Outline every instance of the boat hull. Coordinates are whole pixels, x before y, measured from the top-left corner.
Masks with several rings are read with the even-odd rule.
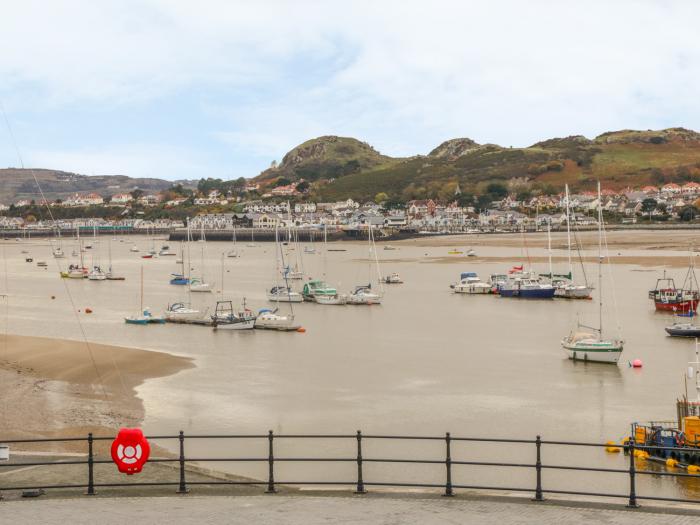
[[[555,291],[554,297],[560,298],[571,299],[587,299],[591,297],[592,289],[591,287],[581,286],[575,286],[577,287],[556,288]]]
[[[214,327],[217,330],[246,330],[255,328],[256,318],[251,318],[253,319],[248,319],[231,322],[217,322]]]
[[[502,297],[514,297],[528,299],[550,299],[554,297],[555,288],[547,289],[549,288],[541,289],[529,289],[507,288],[502,287],[498,290]]]
[[[618,362],[623,350],[622,346],[614,345],[598,345],[594,344],[586,345],[581,344],[577,345],[563,341],[562,346],[569,358],[575,361],[594,362],[611,364],[615,364]]]
[[[670,336],[675,337],[685,337],[700,338],[700,327],[692,329],[681,329],[670,327],[666,327],[665,330]]]
[[[275,295],[268,295],[268,301],[274,302],[287,303],[300,303],[304,301],[304,297],[299,294],[293,293],[295,294]]]
[[[682,301],[670,301],[666,302],[662,301],[654,301],[656,311],[669,312],[685,312],[696,311],[698,306],[699,301],[695,300],[684,300]]]
[[[492,294],[492,288],[487,285],[485,286],[467,285],[462,286],[457,284],[454,288],[454,293],[465,294]]]

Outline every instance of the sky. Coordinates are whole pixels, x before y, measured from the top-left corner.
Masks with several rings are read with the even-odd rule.
[[[117,174],[174,179],[253,177],[302,141],[322,135],[353,136],[392,156],[424,155],[444,140],[466,136],[479,142],[521,147],[548,138],[580,134],[590,137],[615,129],[656,129],[679,126],[700,130],[700,41],[697,37],[700,1],[581,1],[316,0],[114,0],[4,0],[0,20],[0,99],[25,166],[94,174]],[[21,165],[6,126],[0,127],[0,168]]]

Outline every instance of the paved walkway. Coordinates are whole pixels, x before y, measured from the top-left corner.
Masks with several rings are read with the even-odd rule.
[[[370,524],[392,525],[405,524],[476,524],[480,525],[527,524],[583,525],[592,524],[621,525],[643,525],[647,524],[680,525],[700,523],[700,514],[691,515],[663,514],[633,510],[587,507],[578,507],[497,500],[475,500],[460,498],[425,498],[418,496],[400,497],[284,495],[233,496],[188,496],[177,497],[141,497],[58,499],[14,501],[0,502],[0,522],[16,524],[53,523],[116,525],[149,523],[188,524],[226,523],[263,525]]]

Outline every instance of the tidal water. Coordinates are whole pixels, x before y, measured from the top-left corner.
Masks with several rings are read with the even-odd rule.
[[[463,271],[476,271],[484,279],[522,262],[522,249],[479,246],[477,258],[434,259],[447,257],[447,248],[396,242],[394,251],[377,250],[382,273],[400,272],[405,284],[385,286],[383,304],[371,306],[324,306],[306,303],[294,305],[294,314],[306,333],[281,333],[269,331],[218,332],[206,327],[177,325],[126,326],[123,317],[138,312],[141,267],[145,275],[144,302],[157,314],[170,302],[191,300],[195,306],[212,311],[217,298],[244,300],[253,310],[270,306],[264,293],[275,281],[275,249],[271,243],[250,247],[239,241],[240,258],[222,257],[231,244],[193,242],[190,248],[192,272],[214,282],[214,293],[188,296],[185,289],[168,284],[171,273],[180,270],[173,257],[140,259],[152,242],[146,238],[104,237],[85,255],[87,264],[107,265],[109,243],[115,272],[126,275],[127,281],[61,280],[47,241],[7,242],[1,244],[8,275],[8,327],[12,333],[81,340],[84,334],[90,341],[162,351],[194,358],[196,367],[169,377],[148,381],[137,390],[147,409],[144,427],[148,434],[200,434],[325,433],[419,435],[515,438],[602,442],[622,439],[633,421],[674,420],[676,398],[684,393],[684,373],[695,352],[693,342],[668,338],[663,329],[671,317],[656,313],[647,295],[663,268],[616,264],[605,270],[605,326],[611,336],[619,329],[627,345],[618,366],[569,362],[559,343],[579,319],[585,323],[597,323],[597,301],[538,301],[452,294],[449,287]],[[332,251],[302,256],[306,275],[324,278],[344,293],[371,279],[376,287],[376,267],[369,263],[366,243],[329,244]],[[626,475],[544,470],[544,488],[626,493]],[[478,466],[454,466],[453,483],[514,487],[534,487],[534,471]],[[454,443],[452,455],[454,459],[534,463],[534,445]],[[627,458],[592,448],[543,447],[542,463],[626,468]],[[444,479],[444,465],[365,465],[365,480],[441,483]],[[351,463],[319,464],[279,463],[277,480],[354,480],[355,466]],[[444,459],[444,443],[407,441],[397,444],[368,440],[364,444],[364,456]],[[188,441],[188,455],[266,457],[267,441]],[[276,455],[354,457],[355,440],[308,442],[284,440],[276,444]],[[699,497],[700,483],[640,475],[639,494]],[[217,464],[213,466],[243,475],[265,478],[267,465],[251,463]],[[45,270],[25,262],[21,249],[50,266]],[[65,239],[63,267],[72,261],[72,242]],[[634,370],[626,363],[641,358],[645,367]],[[597,267],[587,264],[587,276],[594,279]],[[668,271],[681,282],[685,269]],[[504,257],[501,261],[482,262],[481,257]],[[142,253],[128,251],[135,239]],[[88,306],[94,314],[74,314]],[[543,250],[531,249],[531,255],[545,255]],[[287,252],[294,264],[297,249]],[[179,254],[181,245],[169,243]],[[654,255],[681,254],[656,251]]]

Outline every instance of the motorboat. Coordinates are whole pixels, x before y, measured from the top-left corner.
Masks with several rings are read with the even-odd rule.
[[[65,257],[65,253],[63,251],[60,247],[57,247],[57,248],[53,250],[53,257],[56,258],[63,258]]]
[[[130,249],[130,252],[132,252],[136,253],[140,251],[138,247],[136,245],[132,245]]]
[[[304,298],[300,293],[293,291],[290,287],[280,286],[275,286],[267,292],[267,297],[269,301],[279,302],[294,303],[298,303],[303,302]]]
[[[555,289],[551,284],[543,283],[534,278],[517,277],[508,280],[499,287],[499,294],[503,297],[531,298],[542,299],[549,299],[554,297]]]
[[[477,255],[475,250],[473,249],[469,249],[466,254],[468,258],[469,257],[476,257]]]
[[[382,282],[386,284],[402,284],[403,282],[402,278],[400,276],[397,272],[394,272],[381,279],[381,283]]]
[[[282,269],[282,274],[285,279],[292,280],[302,280],[304,276],[303,272],[298,270],[298,268],[292,268],[287,266]]]
[[[217,301],[215,313],[212,317],[215,330],[245,330],[255,328],[256,317],[251,310],[246,307],[244,302],[242,311],[236,312],[234,310],[232,301]]]
[[[452,286],[454,293],[475,294],[488,294],[492,293],[492,286],[489,284],[481,280],[475,272],[463,272],[460,276],[460,281]]]
[[[182,302],[179,302],[168,305],[165,314],[166,320],[173,321],[188,321],[199,320],[203,318],[202,313],[198,310],[194,309]]]
[[[302,292],[304,300],[313,301],[319,296],[337,296],[338,294],[336,289],[328,285],[325,281],[319,280],[311,280],[304,284]]]
[[[354,291],[349,294],[347,300],[347,304],[360,305],[366,305],[381,304],[382,296],[372,291],[371,285],[366,285],[364,286],[357,286]]]

